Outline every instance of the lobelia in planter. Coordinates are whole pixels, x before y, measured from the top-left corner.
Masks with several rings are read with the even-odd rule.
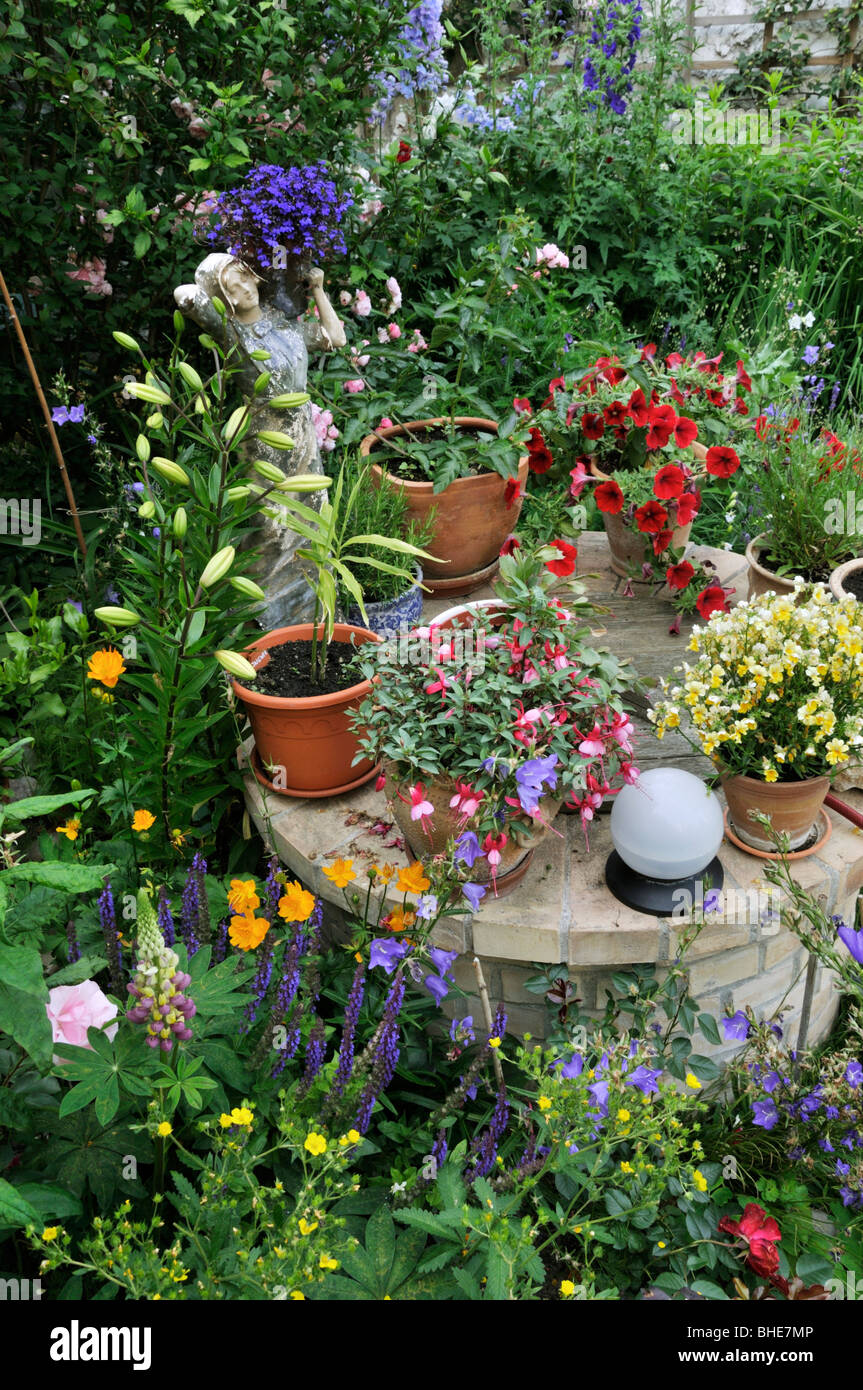
[[[256,745],[251,765],[258,781],[272,791],[288,796],[318,798],[337,795],[364,784],[376,773],[378,767],[369,757],[354,762],[361,750],[358,738],[351,725],[351,716],[371,690],[371,681],[352,679],[346,687],[316,694],[295,696],[268,694],[234,678],[231,684],[249,719]],[[276,653],[293,643],[310,644],[314,626],[310,623],[274,630],[253,643],[243,654],[258,671],[266,671]],[[362,645],[381,641],[375,633],[353,625],[335,624],[330,653],[347,644]]]

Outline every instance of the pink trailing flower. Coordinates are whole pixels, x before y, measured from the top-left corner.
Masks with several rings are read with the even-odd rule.
[[[441,695],[441,705],[445,704],[446,700],[446,691],[448,687],[448,682],[444,672],[436,665],[433,669],[433,674],[437,677],[436,681],[430,683],[425,686],[425,692],[431,694],[440,691]]]
[[[90,260],[85,261],[82,266],[77,266],[77,260],[73,253],[72,263],[76,265],[76,269],[72,271],[66,271],[66,275],[73,280],[86,284],[88,294],[107,297],[113,294],[113,288],[106,279],[106,264],[100,257],[94,257]]]
[[[605,740],[598,726],[594,725],[593,730],[578,744],[578,752],[585,758],[601,757],[605,751]]]
[[[517,741],[526,744],[534,742],[538,734],[538,730],[535,726],[539,724],[544,713],[550,712],[548,707],[535,708],[525,711],[522,701],[517,701],[520,710],[513,727],[513,735]]]
[[[434,812],[434,806],[427,798],[424,784],[420,782],[408,789],[411,800],[411,819],[415,821],[419,820],[425,833],[431,838],[430,827],[430,818]]]
[[[633,764],[626,762],[622,762],[620,766],[620,773],[625,783],[632,785],[636,784],[640,774],[640,769]]]
[[[364,391],[365,387],[365,382],[360,378],[346,380],[343,384],[343,389],[350,394],[355,394]]]
[[[483,791],[478,792],[469,784],[457,779],[456,784],[457,789],[456,794],[451,799],[449,804],[451,808],[456,810],[459,818],[460,827],[464,825],[476,812],[485,795]]]
[[[393,421],[388,417],[382,417],[378,427],[379,429],[384,428],[393,428]]]
[[[483,843],[483,852],[488,859],[495,896],[497,896],[497,871],[501,862],[502,850],[508,841],[506,833],[500,832],[496,837],[488,832]]]
[[[620,712],[615,714],[609,731],[610,737],[623,751],[628,753],[632,751],[631,739],[634,732],[634,727],[631,721],[625,713]]]
[[[571,496],[575,499],[580,497],[590,477],[583,464],[579,461],[570,472],[570,476],[572,480],[569,491]]]
[[[386,785],[386,774],[382,772],[378,776],[375,783],[375,790],[379,792],[384,790]]]
[[[387,326],[386,332],[390,340],[396,341],[402,337],[402,330],[398,324],[394,322],[390,322]]]

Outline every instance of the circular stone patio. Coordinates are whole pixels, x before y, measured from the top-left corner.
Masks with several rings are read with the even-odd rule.
[[[434,932],[435,943],[461,953],[453,968],[457,984],[470,996],[477,988],[472,956],[480,957],[492,1004],[504,1003],[510,1032],[543,1037],[549,1013],[541,995],[525,990],[525,981],[554,965],[573,980],[584,1013],[602,1015],[614,972],[645,964],[666,967],[673,961],[683,921],[646,916],[619,903],[605,886],[605,862],[612,848],[607,814],[591,824],[589,853],[578,816],[558,815],[554,835],[540,845],[524,881],[506,898],[486,897],[475,915],[441,920]],[[760,874],[761,862],[724,840],[719,853],[725,874],[723,901],[732,907],[709,921],[687,953],[691,992],[703,1010],[719,1018],[726,1007],[754,1006],[757,1016],[769,1015],[785,1000],[786,1036],[796,1041],[808,954],[795,936],[764,912],[776,895]],[[388,816],[385,795],[374,790],[374,781],[351,793],[327,800],[299,800],[264,791],[247,767],[244,774],[247,809],[266,842],[295,876],[334,908],[327,918],[337,924],[346,899],[321,871],[337,857],[352,858],[359,879],[352,887],[365,889],[362,863],[409,864],[399,832]],[[685,656],[692,620],[683,619],[680,636],[669,635],[672,607],[640,587],[637,599],[623,597],[624,582],[611,571],[604,533],[586,533],[579,538],[578,575],[595,604],[609,610],[595,619],[597,640],[631,663],[636,674],[653,684]],[[798,884],[822,897],[826,909],[852,922],[863,879],[863,832],[830,810],[832,833],[817,855],[794,862],[793,875]],[[658,743],[644,715],[646,703],[638,700],[636,762],[642,771],[659,764],[679,766],[706,778],[715,771],[675,730]],[[807,1035],[810,1045],[826,1036],[835,1018],[839,1001],[828,972],[818,965]],[[721,582],[736,586],[734,602],[747,595],[746,562],[740,555],[699,547],[695,553],[717,565]],[[721,1062],[738,1050],[738,1043],[716,1047],[700,1040],[699,1050]],[[480,1012],[477,998],[452,1000],[457,1015]],[[423,618],[428,621],[454,601],[427,600]],[[842,791],[847,804],[863,812],[863,790]],[[485,588],[466,601],[492,595]],[[250,741],[239,751],[243,763]]]

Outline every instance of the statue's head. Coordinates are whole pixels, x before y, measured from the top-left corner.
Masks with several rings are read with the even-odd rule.
[[[198,266],[195,277],[197,285],[211,298],[218,297],[223,300],[231,312],[242,319],[254,314],[259,307],[258,276],[234,256],[228,253],[212,253]]]

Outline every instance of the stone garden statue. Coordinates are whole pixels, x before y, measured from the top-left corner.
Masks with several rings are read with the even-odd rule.
[[[232,361],[245,394],[251,402],[251,430],[242,447],[250,461],[260,459],[273,463],[290,475],[323,473],[310,403],[293,410],[276,409],[269,403],[274,395],[307,390],[308,350],[323,352],[346,345],[345,329],[323,289],[323,272],[296,258],[272,288],[233,254],[219,252],[208,255],[196,269],[194,285],[182,285],[173,292],[178,307],[228,350],[235,349]],[[252,543],[259,554],[258,577],[268,596],[260,619],[268,630],[312,619],[313,599],[295,554],[303,539],[285,525],[261,513],[261,530]],[[274,449],[253,438],[260,430],[279,430],[291,436],[296,447],[289,452]],[[252,395],[254,382],[264,370],[272,373],[265,393],[256,397]],[[304,495],[298,500],[318,510],[324,492]],[[310,291],[319,316],[312,320],[302,319]],[[227,308],[227,316],[221,316],[211,302],[216,295]],[[270,353],[268,361],[256,360],[250,355],[258,349]],[[275,493],[267,501],[269,510],[279,511]]]

